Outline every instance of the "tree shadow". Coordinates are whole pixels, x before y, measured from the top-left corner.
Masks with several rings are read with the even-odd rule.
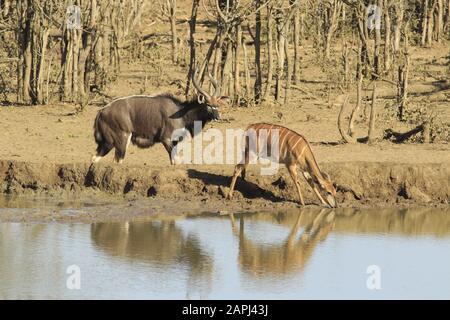
[[[421,124],[406,132],[397,132],[392,129],[385,129],[383,139],[388,140],[394,143],[399,144],[404,142],[419,133],[423,132],[425,128],[425,124]]]
[[[437,93],[444,91],[446,91],[450,89],[450,85],[448,81],[446,80],[437,80],[430,83],[435,87],[435,89],[427,92],[411,92],[407,94],[412,97],[430,96]]]
[[[339,146],[344,144],[344,142],[342,141],[320,141],[314,142],[314,141],[309,143],[312,145],[316,145],[329,146]]]

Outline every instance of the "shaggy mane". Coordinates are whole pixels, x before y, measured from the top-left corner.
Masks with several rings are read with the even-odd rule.
[[[170,99],[176,104],[181,105],[184,107],[188,107],[192,106],[193,107],[197,105],[197,96],[192,96],[185,100],[183,100],[177,96],[171,93],[165,93],[158,95],[158,97],[162,97]]]

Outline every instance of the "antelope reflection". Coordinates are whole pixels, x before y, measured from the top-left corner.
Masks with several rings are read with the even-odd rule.
[[[92,224],[91,229],[91,237],[95,245],[103,251],[114,256],[130,258],[157,264],[169,265],[178,264],[184,264],[189,267],[190,273],[207,274],[211,272],[212,261],[210,257],[205,253],[201,249],[197,238],[190,234],[186,235],[176,226],[175,221],[150,221],[99,223]]]
[[[234,216],[230,215],[233,232],[239,239],[239,264],[243,270],[258,275],[262,275],[266,273],[283,274],[295,271],[302,271],[307,264],[313,253],[318,243],[326,239],[334,225],[335,215],[334,211],[330,209],[321,209],[318,213],[316,210],[306,212],[302,211],[296,216],[290,232],[282,243],[271,245],[258,244],[246,237],[244,223],[245,219],[244,215],[240,215],[239,228],[237,226]],[[303,232],[298,236],[301,226],[304,226]],[[289,216],[284,216],[284,220],[289,220]],[[287,221],[281,221],[284,225]],[[279,219],[280,215],[275,217]]]

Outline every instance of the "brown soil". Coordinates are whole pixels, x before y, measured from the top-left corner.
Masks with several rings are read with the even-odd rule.
[[[222,196],[227,190],[233,170],[233,165],[192,165],[170,166],[167,154],[161,144],[144,151],[131,146],[122,165],[112,164],[112,152],[94,167],[89,163],[95,149],[92,126],[97,110],[104,104],[94,101],[80,113],[73,104],[25,107],[13,106],[0,108],[0,126],[2,134],[0,141],[0,180],[1,192],[9,194],[44,193],[66,197],[100,192],[115,195],[125,195],[129,199],[144,196],[152,196],[161,203],[179,207],[190,201],[192,207],[223,210],[288,207],[296,206],[294,188],[283,167],[278,176],[259,176],[256,167],[250,168],[249,183],[238,182],[235,201],[226,201]],[[379,89],[377,135],[381,139],[374,145],[358,144],[352,145],[342,144],[337,125],[337,117],[344,96],[339,89],[327,90],[330,78],[318,64],[314,49],[305,42],[302,48],[301,90],[293,89],[287,104],[280,105],[268,103],[260,107],[231,107],[222,111],[223,121],[209,124],[207,128],[217,128],[223,131],[230,128],[244,128],[250,123],[262,121],[284,125],[304,135],[310,142],[320,166],[329,173],[338,186],[338,200],[346,206],[357,206],[413,204],[450,204],[450,144],[445,138],[430,144],[413,143],[397,144],[381,140],[384,129],[391,128],[397,131],[405,131],[415,126],[412,122],[397,122],[393,116],[395,109],[393,97],[396,89],[384,82]],[[411,47],[412,67],[410,83],[410,107],[425,106],[439,116],[439,121],[445,125],[450,123],[449,84],[439,81],[447,73],[445,56],[448,52],[448,42],[431,49]],[[167,91],[182,96],[182,89],[175,83],[185,83],[186,65],[172,66],[169,57],[169,43],[161,42],[159,47],[149,53],[159,55],[160,74],[156,77],[149,66],[149,56],[130,62],[125,59],[118,79],[108,88],[108,94],[116,97],[133,94],[155,94]],[[367,135],[367,119],[359,117],[356,134],[361,137]],[[209,38],[210,30],[200,27],[199,38]],[[180,13],[180,21],[187,17],[189,10],[183,7]],[[317,203],[308,189],[307,203]],[[142,86],[148,74],[147,88]],[[166,29],[153,31],[165,33]],[[337,56],[340,48],[334,48]]]
[[[261,176],[255,167],[249,169],[247,182],[238,181],[233,201],[223,198],[228,190],[232,165],[224,169],[218,166],[181,165],[176,167],[162,166],[103,164],[91,165],[87,163],[68,164],[34,163],[11,161],[0,161],[0,179],[3,193],[14,195],[50,196],[64,202],[75,202],[79,206],[86,201],[86,196],[95,196],[110,205],[100,210],[94,210],[98,218],[122,216],[148,215],[158,212],[172,213],[195,212],[226,212],[287,209],[297,207],[297,197],[287,172],[282,170],[280,177]],[[379,163],[360,162],[334,163],[322,163],[323,168],[329,172],[338,186],[338,201],[342,207],[405,206],[429,205],[448,206],[450,197],[449,179],[450,175],[450,167],[445,164],[399,164],[383,162]],[[1,215],[0,220],[34,219],[76,219],[57,211],[42,210],[31,218],[25,210],[21,216],[18,212]],[[124,212],[122,208],[145,197],[151,197],[145,210],[132,209]],[[306,201],[308,206],[318,204],[311,191],[307,188]],[[96,220],[89,210],[87,215],[80,214],[76,220],[85,219]],[[113,198],[113,195],[125,196]],[[8,207],[15,207],[14,203]]]

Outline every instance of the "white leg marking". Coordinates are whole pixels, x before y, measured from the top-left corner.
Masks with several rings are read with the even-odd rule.
[[[283,157],[282,157],[284,160],[287,156],[289,151],[292,151],[292,149],[287,150],[289,149],[288,148],[290,144],[291,139],[296,137],[294,133],[290,138],[287,139],[286,143],[286,147],[284,148]]]
[[[118,159],[115,154],[113,161],[115,163],[116,163],[120,164],[122,161],[122,159]]]
[[[91,160],[92,163],[96,163],[100,161],[102,158],[101,156],[95,155],[94,155]]]
[[[127,142],[125,151],[127,151],[128,148],[131,142],[132,133],[130,133],[127,138]]]
[[[304,171],[303,174],[306,179],[312,179],[311,175],[306,171]]]
[[[284,146],[284,143],[287,137],[290,133],[289,130],[284,136],[281,141],[280,145],[279,146],[279,150],[280,148],[279,153],[280,159],[284,159],[285,155],[286,155],[286,151],[287,147]]]

